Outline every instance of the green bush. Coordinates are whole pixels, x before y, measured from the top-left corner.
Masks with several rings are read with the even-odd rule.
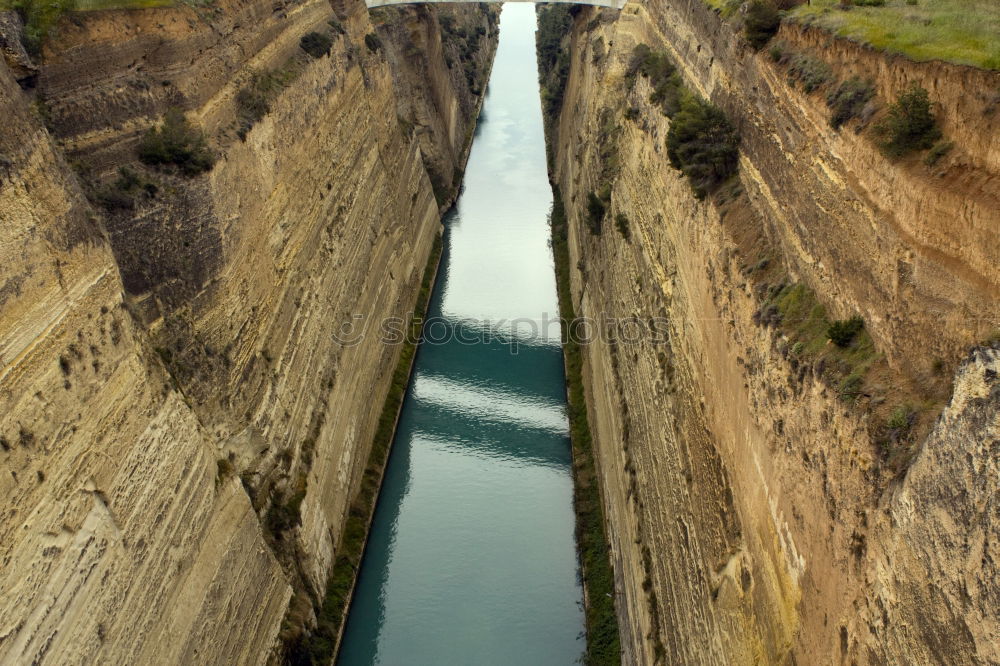
[[[139,144],[139,157],[144,163],[158,167],[175,166],[181,173],[191,176],[210,170],[214,166],[215,156],[209,148],[204,134],[190,124],[178,108],[168,110],[160,127],[150,128]]]
[[[673,118],[680,111],[686,97],[690,96],[690,92],[684,86],[680,74],[676,71],[667,78],[662,79],[656,82],[653,92],[650,96],[650,101],[659,105],[666,116]]]
[[[897,100],[889,109],[888,114],[875,128],[880,147],[890,157],[899,157],[914,151],[930,148],[940,139],[941,133],[937,125],[937,121],[932,111],[927,91],[918,85],[914,85],[898,96]]]
[[[284,68],[255,73],[247,86],[239,90],[235,99],[238,128],[237,132],[241,140],[245,139],[246,135],[253,126],[270,112],[270,102],[299,75],[301,68],[297,66],[294,59],[286,63]]]
[[[238,134],[241,139],[245,138],[249,130],[270,111],[268,96],[254,84],[238,91],[235,100],[239,125]]]
[[[374,53],[382,49],[382,42],[376,33],[367,33],[364,38],[365,44],[370,52]]]
[[[882,455],[889,467],[898,473],[906,469],[912,457],[913,452],[909,442],[912,438],[912,433],[918,419],[917,411],[911,405],[903,404],[896,407],[891,413],[882,428],[876,439],[876,443],[880,447]]]
[[[753,49],[760,50],[777,33],[781,20],[776,7],[765,0],[754,0],[750,5],[747,11],[744,24],[745,37]]]
[[[249,85],[239,90],[235,99],[237,114],[239,125],[238,133],[241,139],[245,137],[250,128],[265,116],[270,110],[270,100],[276,91],[277,86],[268,72],[254,74]]]
[[[606,209],[604,201],[595,192],[589,192],[587,200],[587,225],[592,234],[596,235],[600,235],[602,228],[602,224]]]
[[[623,213],[618,213],[615,218],[616,227],[626,241],[630,241],[631,236],[629,222],[628,218]]]
[[[234,467],[232,461],[228,458],[221,458],[217,460],[217,470],[216,485],[220,484],[226,479],[234,473]]]
[[[837,129],[850,120],[861,116],[865,107],[874,96],[874,90],[871,83],[863,81],[856,76],[843,82],[828,94],[826,102],[831,111],[830,124],[833,128]]]
[[[791,58],[789,66],[789,74],[800,81],[806,94],[812,92],[829,81],[833,75],[832,70],[826,62],[819,58],[806,54],[798,54]]]
[[[346,34],[346,30],[342,23],[336,18],[332,18],[326,22],[333,30],[337,34],[341,35]]]
[[[648,78],[653,89],[649,101],[659,105],[664,113],[672,119],[667,138],[668,156],[673,166],[686,174],[700,199],[711,189],[735,173],[738,161],[739,136],[722,111],[713,105],[699,98],[684,86],[680,73],[665,53],[654,51],[644,43],[634,48],[625,76],[632,82],[639,74]]]
[[[438,22],[440,26],[445,33],[450,33],[454,32],[455,28],[455,18],[450,15],[443,14],[438,16]]]
[[[887,421],[887,425],[889,429],[897,431],[904,431],[909,429],[915,419],[915,412],[908,406],[902,405],[895,408]]]
[[[144,178],[130,167],[123,166],[118,169],[119,176],[112,185],[101,190],[97,196],[98,202],[109,210],[130,210],[134,209],[137,197],[144,196],[151,198],[157,194],[159,189],[157,184]]]
[[[286,499],[284,496],[275,499],[269,509],[265,518],[265,526],[272,537],[280,540],[284,532],[301,524],[301,504],[305,496],[305,490],[299,490]]]
[[[76,4],[75,0],[15,0],[8,6],[17,12],[24,25],[21,41],[28,53],[35,57],[40,57],[43,43],[60,18],[67,12],[73,10]]]
[[[638,44],[633,50],[629,63],[626,68],[625,75],[628,80],[633,81],[643,68],[647,59],[653,51],[647,44]]]
[[[827,330],[827,335],[831,341],[839,347],[844,348],[849,346],[856,336],[864,327],[864,322],[862,318],[858,316],[854,316],[849,319],[836,321],[830,324]]]
[[[722,110],[708,102],[689,96],[685,96],[680,111],[672,119],[666,141],[668,156],[673,167],[682,171],[688,179],[696,195],[701,198],[736,172],[738,165],[739,135]]]
[[[325,34],[314,32],[309,32],[300,39],[300,47],[307,53],[314,58],[319,58],[328,54],[332,46],[333,42],[332,38]]]
[[[683,81],[676,67],[664,53],[654,51],[643,43],[635,47],[629,64],[626,71],[626,75],[629,80],[633,80],[638,73],[649,79],[653,91],[650,96],[650,101],[660,106],[663,111],[668,117],[672,117],[679,111],[685,97],[690,94],[683,85]]]
[[[838,391],[840,399],[849,404],[853,404],[863,392],[864,377],[859,374],[850,374],[841,381]]]
[[[885,6],[887,0],[853,0],[853,4],[857,6],[869,6],[876,7]]]

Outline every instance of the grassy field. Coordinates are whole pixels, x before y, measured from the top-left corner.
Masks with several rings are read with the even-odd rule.
[[[76,0],[74,8],[77,11],[86,11],[108,9],[138,9],[162,7],[167,7],[180,4],[174,0]]]
[[[905,0],[887,0],[884,6],[856,6],[846,10],[839,8],[839,0],[811,0],[811,4],[799,6],[788,13],[788,19],[823,27],[842,37],[856,40],[893,53],[900,53],[916,61],[939,60],[1000,71],[1000,2],[996,0],[918,0],[912,5]]]
[[[48,7],[57,5],[61,11],[87,11],[109,9],[137,9],[174,6],[179,4],[179,0],[77,0],[70,2],[46,2],[39,0],[0,0],[0,10],[6,10],[24,6],[28,14]]]

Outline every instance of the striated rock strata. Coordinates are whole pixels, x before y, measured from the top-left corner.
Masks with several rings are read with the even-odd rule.
[[[362,3],[224,1],[209,7],[80,13],[62,21],[39,63],[36,87],[24,92],[0,64],[0,102],[8,125],[0,139],[0,401],[0,485],[7,499],[0,515],[0,662],[66,663],[95,662],[259,663],[279,655],[279,635],[308,628],[335,554],[347,506],[357,487],[398,352],[373,334],[380,318],[411,313],[440,216],[423,155],[461,165],[482,89],[495,44],[496,10],[474,6],[452,10],[453,22],[484,34],[469,57],[471,76],[451,74],[441,48],[423,53],[420,69],[394,66],[394,34],[372,49],[374,28]],[[135,159],[138,140],[171,107],[179,107],[205,133],[218,161],[206,175],[188,177],[149,168]],[[282,82],[268,97],[266,112],[247,124],[239,95],[268,71]],[[437,10],[391,16],[395,26],[440,44]],[[303,54],[300,38],[318,31],[333,41],[329,52],[316,58]],[[423,89],[441,105],[409,111],[399,96]],[[356,313],[365,313],[369,336],[339,338]],[[121,166],[146,185],[139,195],[119,184]]]
[[[632,323],[585,346],[584,378],[607,516],[625,663],[990,663],[999,659],[1000,622],[996,615],[998,409],[995,348],[967,351],[995,326],[1000,284],[996,263],[998,214],[997,121],[986,100],[997,75],[888,58],[850,44],[783,28],[783,39],[827,56],[844,78],[853,72],[873,77],[883,100],[917,79],[944,102],[937,108],[956,152],[932,170],[917,160],[890,163],[863,134],[830,129],[823,100],[792,87],[780,65],[750,51],[733,28],[700,2],[655,1],[629,4],[620,14],[590,9],[579,12],[567,41],[572,62],[560,114],[550,135],[554,179],[567,206],[573,300],[578,316]],[[823,369],[799,363],[778,330],[760,324],[761,298],[752,267],[808,284],[833,316],[861,313],[878,349],[886,355],[888,392],[935,379],[931,368],[958,368],[953,396],[903,475],[888,471],[873,439],[873,401],[849,404],[823,379]],[[701,202],[667,159],[665,141],[670,121],[652,101],[649,81],[625,76],[634,46],[643,42],[672,56],[688,86],[721,106],[742,132],[740,182]],[[609,187],[603,230],[593,234],[588,196]],[[666,336],[634,335],[653,326],[665,320]]]

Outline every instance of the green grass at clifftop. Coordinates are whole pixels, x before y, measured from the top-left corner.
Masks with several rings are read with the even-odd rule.
[[[785,13],[785,20],[821,27],[840,37],[856,41],[890,53],[898,53],[916,61],[938,60],[1000,71],[1000,3],[996,0],[917,0],[916,4],[908,4],[906,0],[887,0],[884,6],[854,6],[845,9],[840,6],[840,0],[812,0]],[[727,18],[740,16],[739,9],[743,0],[701,0]]]
[[[811,4],[799,6],[788,13],[788,18],[797,22],[819,26],[841,37],[855,40],[892,53],[899,53],[917,61],[939,60],[989,69],[1000,69],[1000,3],[996,0],[918,0],[916,5],[907,4],[906,0],[888,0],[884,6],[856,6],[846,10],[839,8],[839,0],[811,0]]]
[[[18,0],[0,0],[0,10],[16,9],[20,7],[57,8],[61,11],[86,11],[110,9],[140,9],[173,6],[181,3],[177,0],[77,0],[61,3],[46,2],[39,0],[27,0],[19,2]],[[205,3],[193,3],[197,4],[207,4]]]
[[[54,30],[61,17],[70,12],[106,9],[140,9],[169,6],[177,4],[174,0],[0,0],[0,11],[16,10],[24,23],[24,30],[21,40],[24,46],[30,54],[37,57],[42,53],[42,45]],[[183,0],[189,4],[208,3],[214,0]]]
[[[76,0],[74,8],[77,11],[87,11],[109,9],[141,9],[173,6],[179,4],[174,0]]]

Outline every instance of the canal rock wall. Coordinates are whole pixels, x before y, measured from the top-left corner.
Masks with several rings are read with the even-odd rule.
[[[447,66],[446,48],[421,54],[420,69],[434,80],[409,79],[418,68],[397,72],[395,30],[438,39],[437,9],[386,18],[395,27],[379,38],[362,2],[298,3],[223,2],[202,6],[74,14],[61,20],[29,76],[0,62],[0,101],[7,125],[0,139],[0,396],[0,485],[6,499],[0,517],[0,661],[15,663],[138,662],[258,663],[279,657],[282,642],[311,626],[336,550],[348,503],[358,486],[398,352],[370,335],[347,345],[335,335],[354,312],[377,318],[411,313],[440,218],[423,151],[461,162],[496,41],[496,10],[470,6],[451,11],[455,25],[484,32],[460,77]],[[174,106],[204,133],[217,159],[211,171],[191,177],[148,167],[137,160],[136,144]],[[399,102],[401,82],[441,103],[418,114]],[[315,58],[304,53],[299,40],[312,31],[329,37],[329,49]],[[248,114],[247,94],[264,100],[263,113]]]
[[[998,75],[935,63],[918,65],[785,25],[781,37],[825,60],[842,76],[871,75],[883,101],[915,80],[929,89],[955,153],[932,169],[917,159],[889,162],[862,133],[831,130],[822,95],[805,95],[779,64],[748,49],[737,30],[701,2],[655,1],[629,4],[621,13],[582,9],[563,41],[572,56],[560,113],[549,135],[554,183],[560,188],[568,219],[572,295],[577,316],[632,322],[639,330],[665,319],[668,336],[599,337],[584,347],[584,379],[605,505],[625,663],[987,663],[997,660],[997,453],[1000,418],[996,372],[1000,350],[979,344],[996,324],[998,286],[996,116],[988,101]],[[627,76],[633,48],[642,42],[674,59],[688,87],[722,106],[741,132],[740,177],[702,201],[667,160],[665,141],[670,121],[652,101],[648,79]],[[766,299],[783,283],[804,283],[834,319],[861,313],[883,363],[879,395],[849,400],[788,343],[785,331],[767,323]],[[894,470],[884,455],[884,402],[904,399],[914,383],[925,385],[939,408],[929,409],[907,467]],[[606,197],[604,221],[595,234],[590,194]]]
[[[469,11],[451,4],[443,4],[433,8],[418,4],[371,10],[371,19],[387,47],[386,52],[393,78],[398,115],[416,139],[435,194],[443,208],[451,203],[458,192],[476,124],[470,122],[483,100],[490,73],[498,28],[499,12],[488,6],[477,7],[475,15],[480,20],[468,21]]]

